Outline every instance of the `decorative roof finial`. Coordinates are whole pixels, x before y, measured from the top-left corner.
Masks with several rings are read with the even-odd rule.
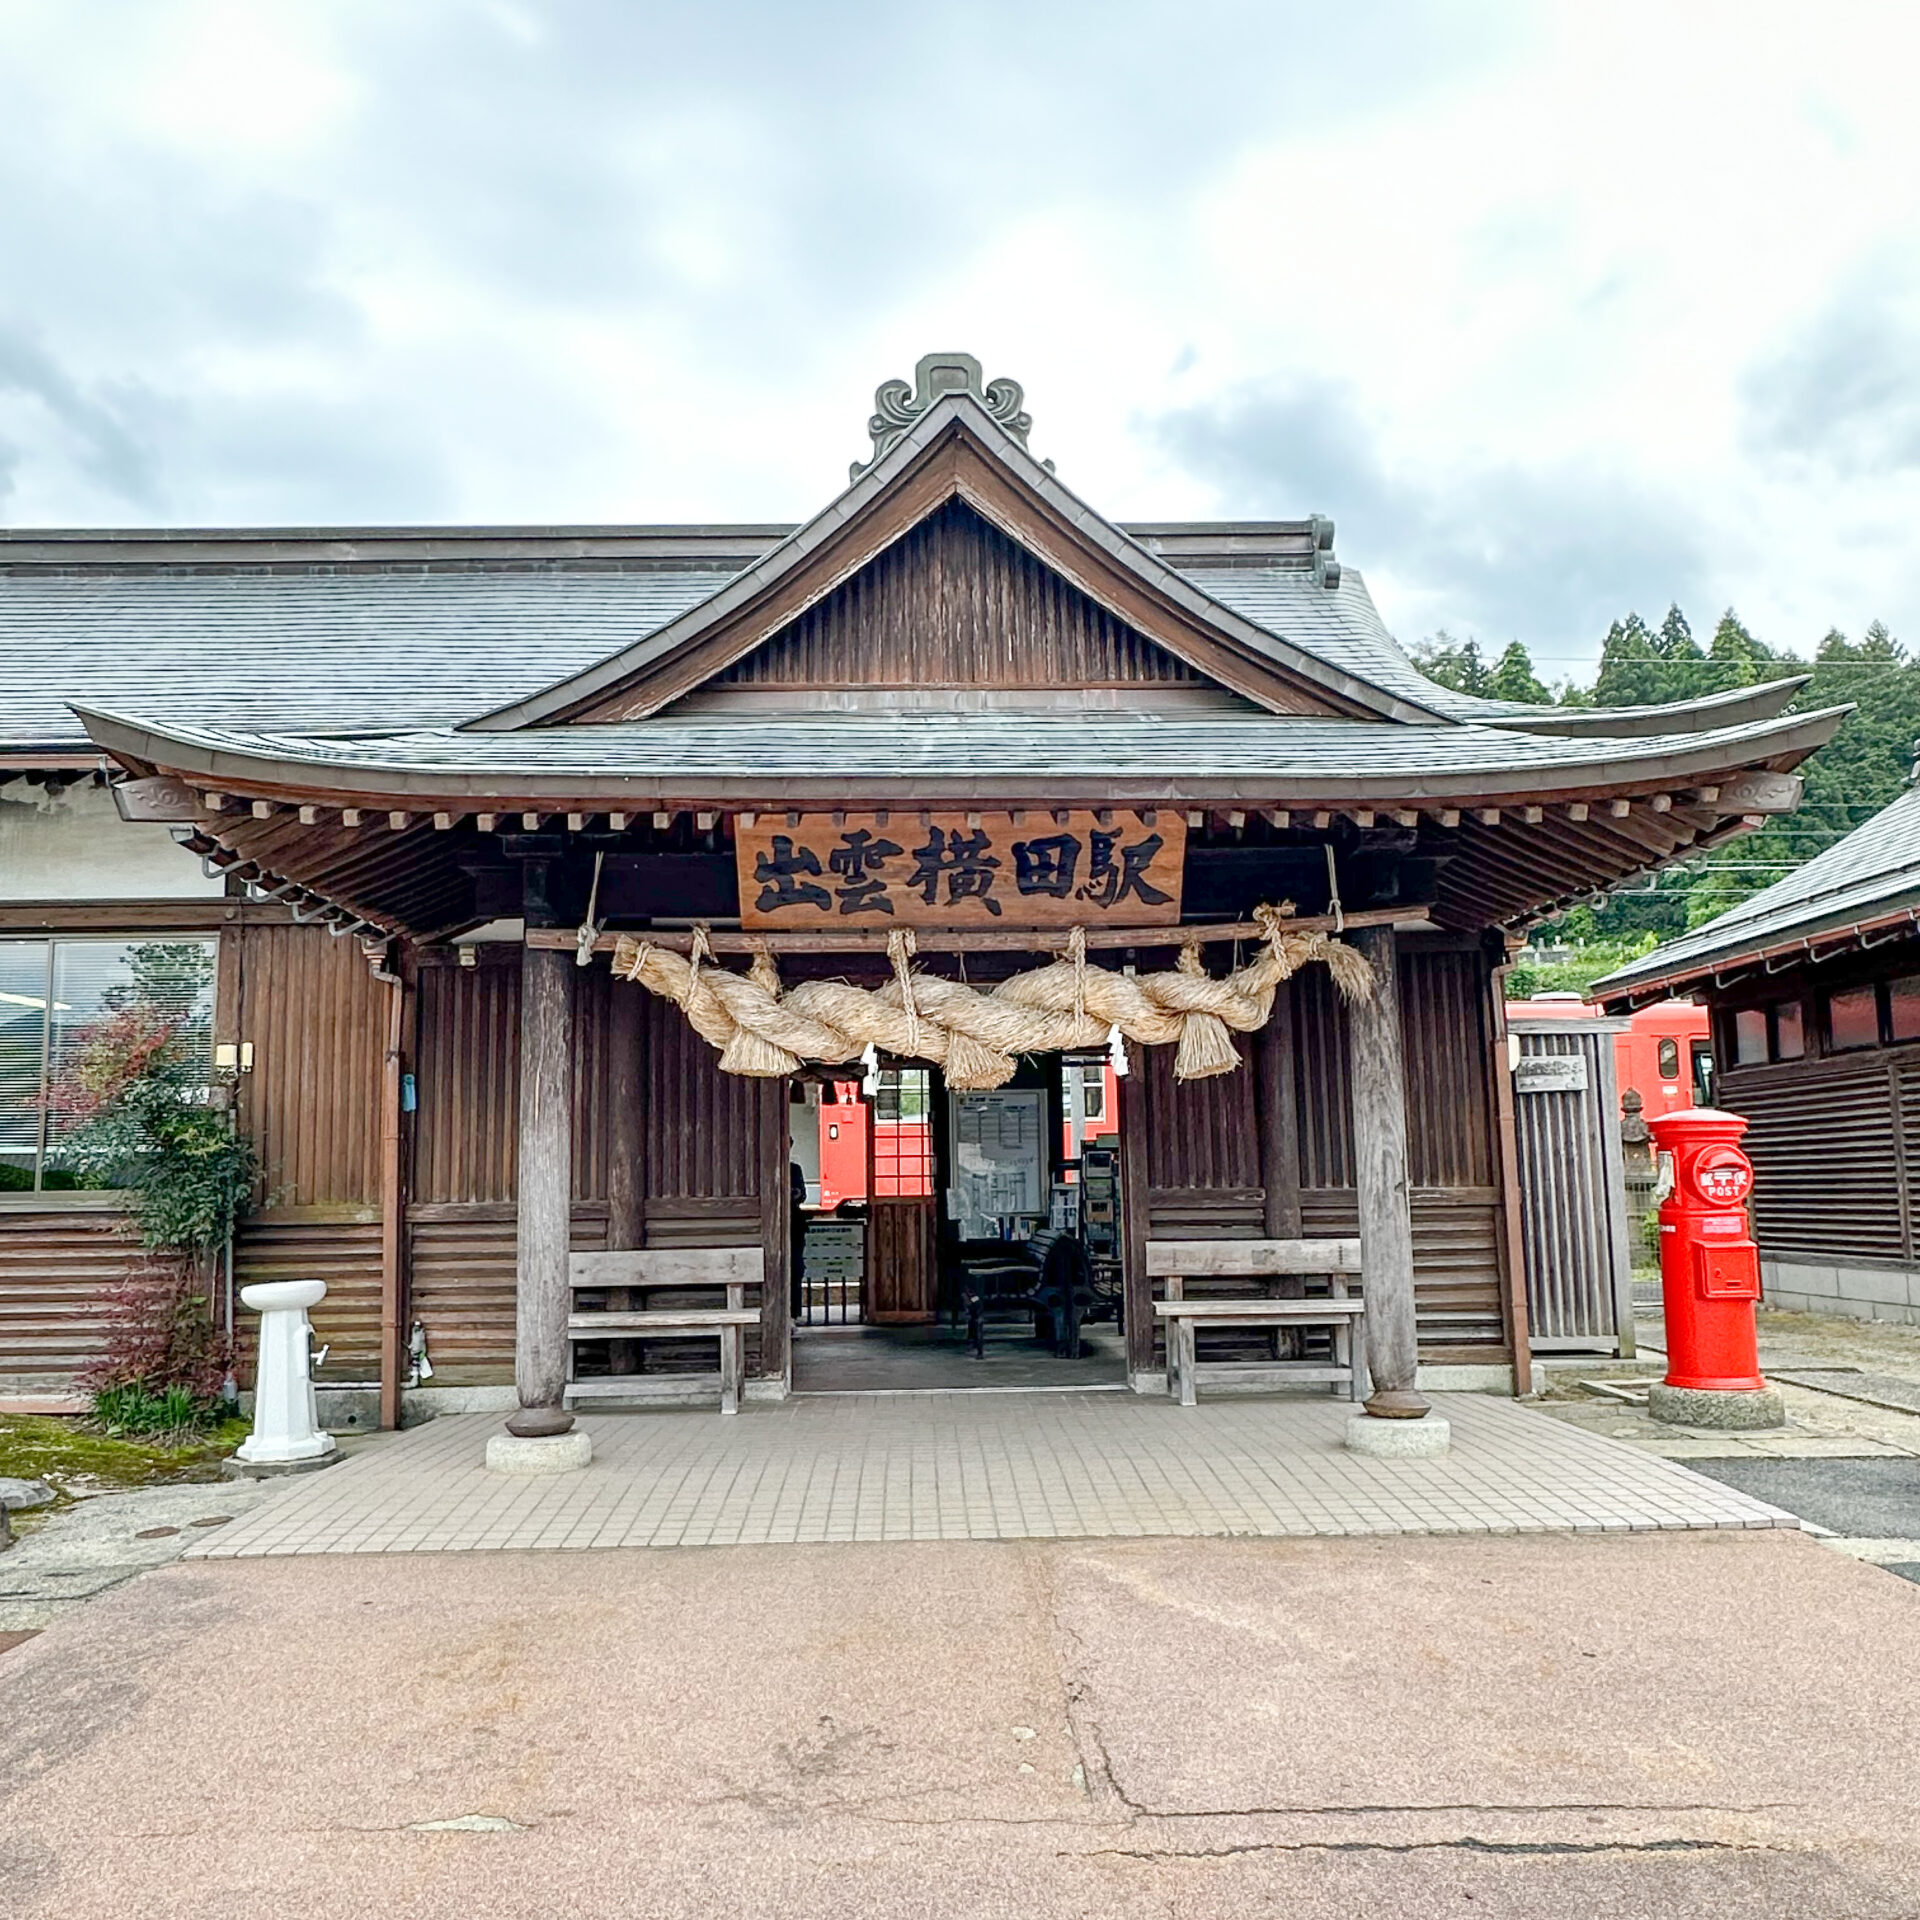
[[[917,362],[914,386],[898,378],[883,382],[875,392],[875,411],[868,424],[874,450],[870,460],[851,464],[850,479],[856,479],[899,442],[942,397],[951,394],[968,394],[1024,449],[1032,421],[1023,408],[1023,388],[1015,381],[1002,378],[983,384],[981,364],[969,354],[948,352],[925,355]],[[1052,461],[1042,463],[1051,471]]]

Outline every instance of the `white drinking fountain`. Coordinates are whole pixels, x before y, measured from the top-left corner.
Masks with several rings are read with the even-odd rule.
[[[337,1453],[334,1438],[319,1428],[310,1367],[311,1327],[307,1311],[326,1297],[327,1285],[319,1279],[257,1283],[241,1289],[242,1304],[260,1314],[252,1434],[236,1451],[236,1459],[250,1466],[288,1470],[325,1463]]]

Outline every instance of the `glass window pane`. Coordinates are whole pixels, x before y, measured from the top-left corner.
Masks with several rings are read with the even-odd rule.
[[[1782,1060],[1800,1059],[1805,1053],[1802,1005],[1798,1000],[1779,1002],[1774,1009],[1775,1025],[1775,1058]]]
[[[1879,1045],[1879,1033],[1876,989],[1866,986],[1831,995],[1828,1002],[1830,1044],[1837,1051]]]
[[[42,1117],[39,1103],[44,1049],[48,958],[49,950],[46,941],[0,941],[0,1192],[33,1189]]]
[[[157,1023],[178,1024],[193,1057],[203,1068],[209,1067],[214,967],[214,942],[165,940],[132,942],[58,942],[54,945],[49,1075],[56,1085],[92,1040],[104,1036],[109,1022],[126,1021],[130,1033],[151,1033]],[[84,1175],[60,1154],[58,1132],[50,1127],[41,1185],[47,1189],[103,1184],[103,1177]]]
[[[1888,985],[1892,1038],[1897,1041],[1920,1038],[1920,975],[1892,980]]]
[[[1740,1065],[1764,1063],[1769,1058],[1766,1014],[1764,1009],[1740,1009],[1734,1016],[1735,1061]]]
[[[1677,1040],[1673,1038],[1662,1038],[1658,1044],[1658,1073],[1663,1080],[1677,1080],[1679,1072],[1679,1049]]]

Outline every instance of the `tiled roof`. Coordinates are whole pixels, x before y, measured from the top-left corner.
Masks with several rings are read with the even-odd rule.
[[[1608,1001],[1682,978],[1694,978],[1819,933],[1831,932],[1920,903],[1920,787],[1901,795],[1872,819],[1793,872],[1704,925],[1593,984],[1590,998]]]
[[[707,568],[268,571],[87,570],[0,573],[0,748],[84,749],[89,742],[68,704],[136,711],[159,722],[210,718],[237,729],[274,727],[319,735],[446,726],[536,690],[633,642],[710,595],[731,573]]]
[[[1485,792],[1535,789],[1559,771],[1573,784],[1674,778],[1806,748],[1831,733],[1838,712],[1628,741],[1526,734],[1475,726],[1411,726],[1252,714],[1105,714],[1096,721],[1071,713],[791,714],[757,718],[678,718],[670,711],[647,721],[489,733],[447,728],[349,740],[178,723],[161,726],[151,717],[95,716],[95,734],[137,757],[240,781],[264,762],[296,763],[310,777],[332,770],[429,789],[436,780],[463,782],[459,790],[516,790],[512,782],[631,781],[657,792],[817,778],[877,785],[891,780],[1006,783],[1030,777],[1039,788],[1085,775],[1197,793],[1210,779],[1277,796],[1292,783],[1353,797],[1381,791],[1409,800],[1479,782]]]
[[[0,548],[0,750],[84,751],[89,743],[70,705],[136,713],[161,725],[198,722],[319,737],[450,727],[535,693],[649,636],[723,587],[735,570],[710,566],[231,569],[81,567],[7,572]],[[1541,710],[1455,693],[1423,678],[1385,626],[1355,568],[1328,589],[1304,565],[1196,566],[1183,575],[1219,605],[1341,670],[1452,720],[1521,726]]]

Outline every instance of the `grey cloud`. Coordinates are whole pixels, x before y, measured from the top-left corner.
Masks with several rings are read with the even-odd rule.
[[[1570,469],[1531,470],[1510,465],[1456,468],[1441,478],[1392,471],[1346,387],[1308,380],[1283,389],[1246,390],[1217,404],[1170,413],[1146,423],[1149,433],[1192,473],[1222,488],[1226,514],[1289,517],[1324,511],[1336,520],[1340,553],[1360,569],[1387,573],[1441,610],[1432,622],[1501,643],[1518,636],[1543,657],[1589,651],[1610,621],[1628,608],[1662,609],[1671,600],[1701,604],[1708,575],[1703,537],[1684,511],[1652,486]]]
[[[159,479],[154,451],[129,424],[127,402],[138,398],[132,389],[87,392],[56,360],[49,350],[24,328],[0,323],[0,396],[17,395],[39,404],[58,426],[77,466],[106,490],[131,503],[152,508],[159,500]],[[9,466],[17,467],[20,455],[16,448]]]
[[[1743,441],[1757,456],[1815,459],[1847,478],[1885,476],[1920,466],[1920,308],[1903,276],[1886,279],[1862,275],[1811,322],[1778,356],[1748,372],[1742,383]]]

